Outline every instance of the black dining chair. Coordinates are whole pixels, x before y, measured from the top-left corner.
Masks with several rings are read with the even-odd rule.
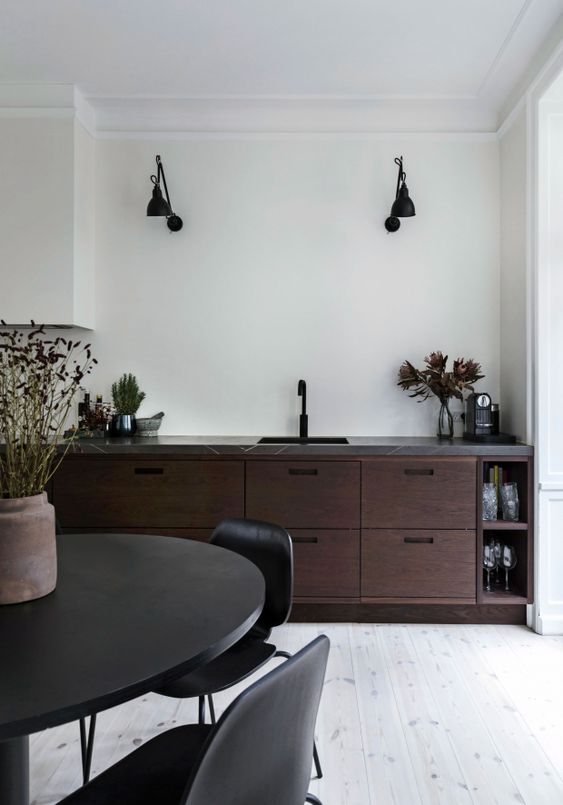
[[[308,793],[314,732],[329,652],[329,639],[322,634],[289,659],[243,691],[227,709],[215,725],[195,724],[174,728],[155,737],[63,800],[58,805],[157,805],[301,805],[305,802],[322,805],[318,798]]]
[[[279,525],[248,519],[229,518],[221,522],[214,531],[210,540],[212,544],[237,552],[257,565],[265,577],[265,601],[260,617],[247,634],[233,646],[211,662],[155,691],[160,694],[175,698],[199,698],[199,724],[205,724],[205,703],[207,698],[212,724],[215,720],[213,694],[223,691],[242,681],[260,668],[271,658],[278,657],[288,659],[292,656],[267,641],[274,627],[286,623],[291,610],[293,589],[293,555],[291,539],[287,531]],[[89,779],[96,723],[94,714],[91,719],[87,736],[85,719],[81,719],[80,723],[83,775],[85,784]],[[322,778],[322,771],[316,745],[313,743],[313,758],[317,777]]]

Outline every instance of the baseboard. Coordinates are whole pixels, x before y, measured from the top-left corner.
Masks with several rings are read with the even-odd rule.
[[[501,605],[383,604],[321,603],[294,603],[290,619],[291,622],[346,622],[369,623],[428,623],[499,624],[526,624],[526,605]],[[563,618],[560,627],[563,634]]]
[[[563,615],[538,615],[536,619],[535,631],[542,635],[563,635]]]

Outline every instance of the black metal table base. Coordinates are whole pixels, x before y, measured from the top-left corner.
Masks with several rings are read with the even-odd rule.
[[[6,740],[0,741],[0,804],[5,805],[29,805],[29,736],[24,736]]]

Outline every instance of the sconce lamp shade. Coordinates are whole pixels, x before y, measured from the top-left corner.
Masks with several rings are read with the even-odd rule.
[[[147,216],[152,217],[166,217],[169,230],[173,232],[177,232],[181,230],[183,226],[183,222],[181,218],[173,212],[167,187],[166,179],[160,156],[156,155],[157,174],[150,177],[153,184],[152,197],[147,206]],[[163,196],[161,188],[161,181],[164,188],[165,197]]]
[[[408,188],[405,182],[406,175],[403,169],[403,156],[394,159],[398,167],[398,172],[396,194],[395,200],[392,205],[390,216],[385,220],[385,227],[388,232],[396,232],[400,227],[400,218],[415,216],[415,207],[413,202],[409,196]]]
[[[400,217],[410,217],[415,216],[415,207],[409,196],[408,188],[403,181],[397,197],[391,208],[391,216]]]
[[[162,216],[167,217],[173,214],[168,202],[164,199],[159,185],[155,185],[152,192],[152,197],[147,206],[147,216]]]

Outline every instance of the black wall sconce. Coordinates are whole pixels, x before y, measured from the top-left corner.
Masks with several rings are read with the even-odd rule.
[[[415,216],[415,208],[413,203],[409,196],[408,189],[405,183],[406,175],[403,169],[403,156],[395,158],[394,162],[398,165],[398,176],[395,201],[392,206],[390,215],[385,222],[385,227],[388,232],[394,232],[398,230],[400,226],[400,217],[410,217]]]
[[[152,197],[147,207],[147,216],[153,216],[166,217],[168,227],[173,233],[181,230],[183,226],[183,222],[181,218],[175,214],[172,209],[164,172],[160,156],[156,155],[157,175],[151,175],[150,179],[153,183]],[[160,185],[161,179],[164,189],[166,198],[163,197]]]

